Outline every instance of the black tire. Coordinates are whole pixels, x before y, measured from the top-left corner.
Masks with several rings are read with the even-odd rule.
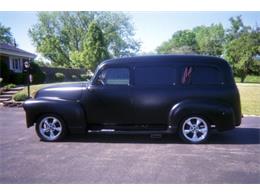
[[[208,121],[205,117],[198,115],[193,115],[191,116],[185,117],[181,122],[179,126],[179,131],[178,129],[179,136],[185,143],[194,144],[199,144],[204,143],[207,141],[210,134],[210,127]],[[197,125],[197,120],[198,120],[202,121]],[[192,125],[192,126],[188,124],[189,123],[193,124]]]
[[[38,136],[42,141],[50,142],[54,142],[62,140],[67,134],[68,132],[67,128],[64,121],[60,116],[53,114],[45,114],[47,115],[43,115],[37,120],[35,128]],[[51,127],[48,127],[45,132],[45,134],[43,129],[46,129],[43,125],[44,125],[44,121],[48,120],[48,118],[50,123],[52,123],[54,122],[50,120],[52,119],[56,119],[58,121],[56,122],[55,122],[52,130],[51,131]],[[52,137],[51,135],[50,131],[54,132],[51,134],[56,136]],[[56,130],[60,128],[60,132]],[[45,126],[46,128],[46,125]]]

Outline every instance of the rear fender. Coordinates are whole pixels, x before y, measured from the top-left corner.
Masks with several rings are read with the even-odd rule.
[[[219,131],[224,130],[233,129],[235,124],[235,120],[234,113],[233,109],[229,106],[220,104],[221,103],[208,101],[198,100],[185,100],[173,106],[169,114],[169,127],[173,132],[177,130],[181,122],[184,118],[189,116],[198,115],[203,117],[206,118],[209,124],[210,128],[221,130]]]

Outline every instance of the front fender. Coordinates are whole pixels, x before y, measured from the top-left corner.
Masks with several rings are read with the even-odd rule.
[[[179,127],[180,123],[184,118],[188,116],[197,115],[202,116],[207,119],[211,128],[215,128],[221,131],[231,129],[233,129],[235,125],[235,121],[234,112],[231,106],[221,104],[217,102],[210,101],[204,100],[185,100],[183,101],[178,103],[171,108],[169,115],[169,126],[172,131],[176,131]]]
[[[51,113],[56,114],[63,118],[64,121],[68,128],[73,131],[82,132],[86,129],[85,119],[85,115],[84,111],[79,103],[75,101],[59,99],[57,98],[40,98],[38,99],[31,99],[24,102],[23,107],[26,113],[26,117],[27,127],[31,126],[36,122],[39,117],[45,114],[49,114]]]

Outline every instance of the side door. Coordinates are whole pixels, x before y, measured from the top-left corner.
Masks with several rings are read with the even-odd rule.
[[[87,121],[89,124],[107,126],[105,127],[112,126],[121,125],[125,125],[133,123],[133,103],[131,99],[132,95],[131,74],[131,69],[126,66],[108,66],[110,67],[105,67],[98,72],[92,84],[88,87],[87,92],[85,99],[85,107],[87,114]]]
[[[139,65],[135,66],[134,75],[134,93],[135,115],[135,125],[151,125],[164,126],[168,124],[168,116],[171,108],[177,101],[176,76],[176,68],[170,65],[158,65]]]

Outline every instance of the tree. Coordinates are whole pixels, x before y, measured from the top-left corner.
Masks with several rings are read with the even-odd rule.
[[[250,31],[252,27],[244,25],[243,21],[242,20],[242,16],[240,15],[241,16],[231,17],[229,20],[231,24],[231,27],[228,29],[227,30],[226,41],[229,42],[235,39],[240,37],[241,35]]]
[[[160,53],[193,53],[209,55],[219,56],[222,54],[223,50],[225,35],[225,31],[222,25],[220,24],[213,24],[210,26],[202,26],[196,27],[191,30],[185,30],[177,31],[177,32],[173,34],[172,38],[168,41],[163,43],[162,45],[157,48],[157,52]]]
[[[257,26],[255,29],[251,27],[244,24],[240,15],[236,17],[231,17],[229,21],[230,21],[231,25],[229,29],[227,29],[226,34],[226,42],[224,54],[225,59],[230,63],[233,69],[235,75],[240,77],[242,83],[248,74],[253,73],[259,73],[260,70],[258,62],[255,59],[256,55],[260,55],[260,30]]]
[[[0,23],[0,43],[4,43],[12,45],[14,44],[14,39],[12,34],[11,31],[10,27],[6,27]]]
[[[194,32],[190,30],[183,30],[175,32],[172,37],[169,41],[165,42],[160,46],[156,49],[158,53],[192,53],[196,52],[197,48],[197,45]]]
[[[85,64],[81,58],[81,53],[84,52],[84,44],[90,25],[93,21],[97,23],[97,25],[102,31],[105,44],[111,57],[126,56],[133,55],[138,51],[140,46],[138,42],[134,40],[133,27],[128,16],[122,13],[102,12],[38,12],[38,23],[29,30],[29,34],[39,53],[49,60],[55,65],[68,66],[81,66]]]
[[[213,24],[209,26],[198,26],[190,30],[184,30],[178,31],[174,33],[171,39],[167,41],[162,43],[157,49],[157,53],[194,53],[208,55],[219,56],[223,56],[231,65],[236,76],[240,76],[242,83],[248,74],[260,74],[260,62],[255,60],[258,54],[260,55],[259,49],[260,45],[260,27],[253,28],[244,24],[240,15],[236,17],[232,17],[229,19],[230,23],[230,27],[225,30],[221,24]]]
[[[226,47],[225,54],[225,59],[232,65],[235,75],[239,76],[241,80],[241,82],[245,82],[244,81],[249,72],[253,69],[256,62],[254,58],[258,53],[259,56],[260,52],[260,31],[256,30],[256,31],[244,33],[237,38],[229,42]]]
[[[97,65],[104,60],[108,58],[109,58],[109,56],[103,34],[101,30],[95,22],[92,22],[89,27],[89,29],[83,46],[84,48],[84,50],[82,54],[82,58],[83,58],[87,65],[90,70],[94,71]]]
[[[217,56],[219,56],[222,54],[223,50],[225,35],[225,31],[222,25],[223,24],[213,24],[210,26],[200,26],[193,29],[194,32],[196,36],[196,40],[198,47],[198,53],[201,54]]]

